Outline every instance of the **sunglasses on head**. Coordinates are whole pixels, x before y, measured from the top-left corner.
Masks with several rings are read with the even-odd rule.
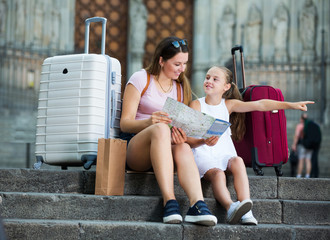
[[[187,45],[187,43],[186,39],[182,39],[184,40],[174,41],[171,43],[175,48],[180,48],[178,47],[183,46]]]

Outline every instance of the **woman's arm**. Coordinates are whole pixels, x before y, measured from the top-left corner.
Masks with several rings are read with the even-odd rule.
[[[291,102],[279,101],[264,99],[256,101],[252,101],[246,102],[235,99],[230,99],[226,100],[226,105],[228,109],[229,113],[236,112],[241,112],[262,111],[268,111],[284,109],[294,109],[303,111],[307,111],[307,104],[312,104],[315,102],[311,101]]]
[[[121,131],[129,133],[137,133],[141,131],[150,125],[162,122],[163,123],[168,124],[172,121],[168,117],[167,113],[161,111],[153,112],[150,118],[142,120],[135,120],[137,112],[141,97],[140,92],[136,89],[134,85],[128,84],[125,89],[124,94],[122,106],[122,112],[121,116],[120,125]]]
[[[121,115],[120,124],[121,131],[129,133],[136,133],[142,130],[148,126],[150,125],[149,120],[150,119],[140,120],[135,120],[136,115],[141,96],[139,92],[136,88],[136,87],[131,84],[128,84],[125,89],[123,98],[122,107],[122,111]]]

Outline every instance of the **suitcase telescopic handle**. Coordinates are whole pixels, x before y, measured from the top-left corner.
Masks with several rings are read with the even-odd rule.
[[[107,19],[102,17],[93,17],[85,20],[85,47],[84,52],[87,54],[89,51],[89,35],[90,23],[93,22],[102,22],[102,35],[101,50],[101,54],[105,55],[105,45],[106,29],[106,25]]]
[[[243,89],[245,89],[246,85],[245,78],[244,61],[243,50],[243,46],[239,45],[235,45],[231,50],[232,57],[233,59],[234,77],[234,81],[237,86],[237,73],[236,62],[235,53],[236,51],[240,51],[240,55],[242,71]]]

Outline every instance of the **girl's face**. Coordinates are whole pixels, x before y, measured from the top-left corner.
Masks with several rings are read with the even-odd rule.
[[[224,72],[220,69],[216,67],[212,67],[207,73],[204,82],[204,90],[207,95],[214,94],[221,94],[221,95],[227,91],[229,88],[230,90],[230,83],[227,83],[226,80],[226,76]]]
[[[167,77],[171,79],[178,79],[179,75],[183,72],[185,71],[187,65],[188,59],[188,53],[179,52],[178,54],[171,58],[166,61],[165,62],[161,56],[159,62],[162,67],[162,68],[161,72],[165,74],[166,76]]]

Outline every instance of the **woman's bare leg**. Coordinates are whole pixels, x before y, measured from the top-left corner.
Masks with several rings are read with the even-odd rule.
[[[190,206],[194,205],[198,200],[204,200],[203,196],[202,191],[199,173],[196,163],[195,163],[193,154],[191,149],[189,145],[185,143],[181,144],[173,145],[172,146],[173,155],[177,169],[178,179],[181,185],[188,197],[190,202]]]
[[[174,190],[174,182],[173,180],[174,166],[171,147],[171,135],[169,127],[166,124],[160,123],[149,127],[140,132],[131,139],[127,149],[127,163],[130,168],[137,171],[146,171],[152,166],[163,197],[164,206],[168,200],[175,199]]]

